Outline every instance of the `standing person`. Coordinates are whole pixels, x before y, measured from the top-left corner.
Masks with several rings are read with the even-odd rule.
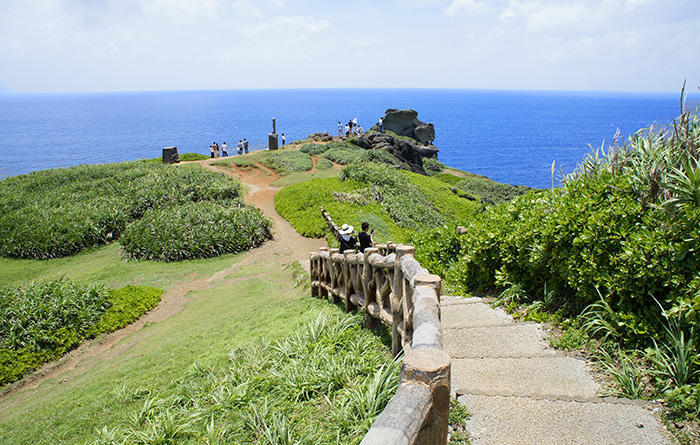
[[[285,135],[283,132],[281,135],[281,145],[283,146],[285,145],[286,137],[285,139]]]
[[[381,117],[380,116],[379,123],[379,132],[382,133],[384,132],[383,122],[383,118]]]
[[[228,151],[227,143],[224,141],[221,148],[222,152],[222,157],[229,157],[227,149]]]
[[[337,127],[338,133],[338,137],[342,138],[343,134],[343,126],[341,122],[342,121],[339,121]]]
[[[345,136],[346,138],[349,137],[350,132],[350,128],[348,124],[346,124],[344,128],[345,132]]]
[[[357,134],[358,136],[362,136],[364,133],[363,127],[360,125],[358,125],[357,130]]]
[[[246,154],[249,153],[249,144],[246,138],[244,138],[243,143],[243,147],[244,151]]]
[[[360,252],[364,252],[365,249],[373,246],[374,242],[373,241],[373,236],[374,230],[368,233],[369,225],[367,222],[362,222],[361,227],[362,231],[359,233],[358,238],[360,245]]]
[[[243,144],[242,140],[239,140],[237,147],[237,151],[239,155],[243,154]]]
[[[342,254],[344,250],[354,250],[356,242],[357,242],[356,237],[352,236],[355,232],[353,227],[347,224],[343,224],[341,229],[338,233],[340,246],[338,251]]]
[[[216,157],[214,155],[214,145],[213,143],[209,146],[211,154],[210,157],[212,158]]]
[[[214,148],[215,158],[219,158],[220,157],[219,146],[217,142],[214,142]]]

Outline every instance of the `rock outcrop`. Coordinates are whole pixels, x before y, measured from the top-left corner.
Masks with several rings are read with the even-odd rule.
[[[394,137],[388,134],[376,133],[372,132],[366,134],[361,137],[349,140],[348,142],[364,149],[385,150],[398,159],[401,163],[406,165],[413,172],[425,175],[422,159],[436,157],[438,150],[433,147],[427,147],[412,143],[408,141]]]
[[[395,109],[387,109],[383,121],[384,128],[393,132],[401,136],[406,136],[414,139],[423,145],[430,145],[435,138],[435,130],[432,123],[426,123],[421,121],[417,118],[418,112],[414,110],[410,109],[399,110]]]

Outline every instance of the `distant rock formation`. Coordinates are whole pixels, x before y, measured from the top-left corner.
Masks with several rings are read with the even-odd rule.
[[[422,160],[424,158],[432,158],[437,156],[438,150],[434,147],[427,147],[412,143],[406,140],[397,138],[387,134],[376,133],[372,132],[355,139],[350,139],[348,142],[364,149],[385,150],[394,156],[401,162],[408,166],[411,171],[421,174],[426,175]]]
[[[431,145],[435,137],[435,130],[432,123],[427,123],[417,120],[418,112],[412,109],[405,109],[401,110],[393,109],[387,109],[383,121],[384,129],[389,130],[400,136],[406,136],[414,139],[424,145]]]
[[[312,141],[316,141],[325,142],[330,141],[334,138],[331,135],[326,132],[320,133],[322,132],[317,132],[309,135],[307,139]]]

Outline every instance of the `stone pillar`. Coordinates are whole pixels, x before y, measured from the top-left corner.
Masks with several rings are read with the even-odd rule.
[[[273,118],[272,121],[273,126],[273,130],[272,133],[269,133],[268,138],[268,149],[271,150],[277,150],[278,148],[278,136],[276,132],[276,118]]]
[[[450,405],[450,383],[451,363],[449,355],[445,351],[434,349],[425,349],[416,351],[412,350],[405,355],[401,372],[401,383],[411,383],[424,385],[428,387],[432,394],[432,406],[429,414],[422,427],[415,443],[429,445],[443,445],[447,442],[449,409]]]
[[[380,252],[377,248],[366,248],[364,254],[364,259],[363,276],[362,278],[365,301],[365,324],[368,329],[375,330],[379,327],[381,322],[370,315],[369,310],[369,304],[376,301],[376,283],[374,280],[374,268],[369,262],[369,258],[371,255]]]
[[[162,162],[169,164],[176,163],[180,162],[179,159],[177,147],[172,146],[170,147],[164,147],[162,150]]]
[[[402,334],[398,331],[401,324],[404,332],[404,335],[407,327],[406,318],[410,316],[404,309],[403,299],[405,298],[404,291],[404,280],[403,273],[400,266],[400,259],[405,255],[413,255],[415,248],[407,245],[398,245],[395,250],[394,282],[392,300],[392,353],[395,357],[402,351]]]

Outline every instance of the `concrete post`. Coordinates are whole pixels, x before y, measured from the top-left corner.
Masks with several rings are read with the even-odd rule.
[[[429,414],[423,425],[415,443],[430,445],[443,445],[447,442],[449,409],[450,403],[450,383],[451,363],[449,355],[445,351],[434,349],[416,351],[410,350],[404,357],[401,375],[401,383],[412,383],[425,385],[431,390],[433,403]]]
[[[374,268],[369,262],[369,257],[373,254],[378,253],[379,249],[373,247],[371,248],[366,248],[364,253],[363,282],[363,287],[365,299],[365,324],[368,329],[375,330],[380,326],[380,321],[371,316],[368,309],[370,303],[376,302],[376,284],[374,280]]]
[[[392,300],[392,354],[396,356],[402,351],[402,336],[399,330],[399,326],[403,325],[404,334],[407,327],[406,317],[411,316],[405,312],[403,303],[404,295],[404,280],[403,273],[400,266],[400,260],[404,255],[413,254],[414,250],[413,246],[404,245],[396,246],[396,255],[393,278],[394,282]]]

